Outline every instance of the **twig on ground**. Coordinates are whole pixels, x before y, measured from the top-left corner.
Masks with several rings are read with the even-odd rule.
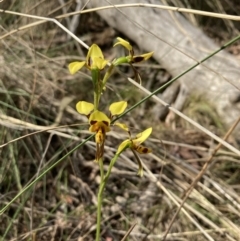
[[[184,198],[181,203],[173,217],[163,237],[163,240],[166,240],[167,235],[169,232],[175,220],[181,209],[191,193],[194,188],[200,179],[205,173],[207,169],[213,158],[222,145],[222,143],[219,143],[207,161],[202,168],[202,169],[197,176],[187,191]],[[225,141],[234,130],[240,121],[240,119],[239,117],[226,134],[223,139]]]

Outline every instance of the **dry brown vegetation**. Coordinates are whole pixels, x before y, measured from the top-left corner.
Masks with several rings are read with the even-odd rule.
[[[96,195],[99,182],[99,173],[97,164],[93,162],[95,155],[95,144],[92,138],[84,146],[67,155],[73,148],[90,135],[85,124],[87,120],[76,112],[75,105],[78,100],[91,100],[92,84],[87,71],[71,76],[67,69],[67,64],[73,60],[85,58],[86,50],[53,23],[48,22],[18,31],[13,31],[38,20],[1,12],[0,93],[0,135],[1,139],[0,160],[0,203],[1,209],[39,175],[66,155],[67,156],[0,214],[0,240],[28,240],[41,241],[94,240],[96,219]],[[138,131],[153,125],[154,132],[147,144],[153,149],[153,153],[142,157],[147,169],[143,178],[136,176],[137,165],[131,152],[125,153],[115,166],[106,189],[103,207],[102,240],[121,240],[129,228],[137,223],[127,240],[161,240],[186,192],[207,161],[212,158],[207,171],[195,186],[182,210],[176,218],[166,240],[240,240],[240,157],[223,147],[212,156],[218,144],[211,137],[197,129],[180,117],[173,116],[167,111],[161,120],[156,120],[151,110],[156,103],[150,99],[122,118]],[[116,37],[125,35],[109,27],[96,13],[92,12],[81,16],[75,34],[87,44],[97,43],[102,49],[107,59],[113,59],[117,53],[112,47]],[[114,75],[110,82],[101,107],[105,111],[109,103],[118,100],[127,100],[130,106],[142,99],[145,95],[128,81],[126,77],[133,77],[132,69],[123,65]],[[17,1],[13,0],[0,2],[0,9],[4,9],[34,15],[52,17],[76,10],[76,1],[70,1],[62,8],[59,0],[49,1],[35,1],[31,0]],[[212,132],[223,138],[227,130],[212,106],[201,97],[192,96],[181,111]],[[151,91],[167,82],[172,77],[160,65],[152,60],[137,67],[141,74],[142,85]],[[114,130],[108,136],[105,156],[107,165],[114,154],[118,145],[125,135]],[[226,20],[226,28],[218,38],[219,42],[232,37],[228,30],[232,28],[238,33],[238,27]],[[239,149],[239,141],[232,134],[228,139],[229,143]],[[68,17],[58,20],[68,28]],[[64,125],[64,127],[46,131],[45,129]],[[205,28],[211,34],[219,30]],[[23,137],[36,131],[40,133]],[[238,15],[240,10],[236,8]]]

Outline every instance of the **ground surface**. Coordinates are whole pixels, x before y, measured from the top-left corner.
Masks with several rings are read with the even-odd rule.
[[[71,126],[47,132],[43,128],[58,125],[86,124],[87,120],[76,112],[75,103],[80,100],[92,101],[92,84],[89,77],[89,72],[85,71],[73,76],[68,73],[67,66],[71,61],[84,58],[86,50],[65,34],[62,30],[52,23],[46,23],[4,36],[5,34],[35,21],[24,17],[2,13],[3,23],[1,34],[0,102],[1,106],[0,123],[1,146],[17,138],[21,138],[0,148],[0,180],[1,208],[5,207],[19,192],[44,171],[63,157],[85,138],[89,136],[87,125]],[[157,121],[153,112],[156,102],[149,100],[122,118],[132,127],[134,134],[152,125],[154,130],[150,140],[145,144],[153,149],[152,154],[140,156],[148,170],[142,179],[136,175],[137,169],[136,160],[131,152],[126,152],[117,162],[106,189],[103,207],[102,240],[120,240],[133,224],[137,224],[128,240],[160,240],[177,210],[176,202],[181,202],[185,193],[218,144],[207,135],[191,126],[188,122],[176,116],[171,116],[168,112]],[[99,167],[94,161],[95,155],[95,145],[93,139],[66,157],[34,185],[20,196],[0,216],[0,236],[2,240],[54,240],[58,241],[73,240],[94,240],[96,219],[96,198],[99,181]],[[239,156],[223,148],[212,157],[212,161],[206,173],[197,184],[186,202],[185,211],[178,214],[167,240],[207,240],[236,240],[240,240],[239,232],[240,218],[239,214],[240,204],[240,173]],[[116,37],[125,35],[112,29],[95,13],[81,15],[80,23],[76,29],[76,35],[89,45],[96,42],[102,49],[107,59],[112,59],[118,54],[112,46]],[[111,102],[124,99],[131,106],[144,97],[143,93],[127,81],[127,77],[134,77],[132,69],[122,65],[109,82],[101,107],[104,111]],[[203,99],[192,96],[181,111],[222,138],[227,130],[215,112],[213,107]],[[63,8],[59,8],[59,2],[55,1],[33,5],[33,1],[26,1],[24,5],[13,0],[10,5],[3,2],[6,9],[31,14],[54,17],[66,11],[70,12],[75,10],[76,5],[72,3]],[[142,77],[142,85],[151,91],[167,82],[171,77],[161,65],[151,60],[136,67]],[[105,159],[106,168],[118,145],[126,135],[116,129],[108,135],[106,142]],[[233,136],[229,136],[228,142],[239,149],[239,145]],[[231,51],[237,54],[238,46],[232,46]],[[22,138],[35,131],[42,132]],[[60,20],[64,25],[68,25],[67,20]],[[232,37],[225,31],[224,36]],[[137,52],[141,51],[135,46]]]

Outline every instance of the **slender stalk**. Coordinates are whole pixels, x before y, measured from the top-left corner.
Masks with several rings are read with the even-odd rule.
[[[115,155],[111,161],[108,168],[107,172],[104,178],[104,183],[106,184],[111,173],[112,168],[114,165],[120,154],[119,152],[119,154],[115,154]]]
[[[105,188],[106,184],[111,173],[112,168],[114,165],[116,161],[119,156],[119,155],[116,154],[111,161],[108,168],[106,175],[104,176],[103,160],[101,157],[99,160],[100,173],[101,177],[101,181],[99,187],[98,195],[97,197],[98,201],[97,208],[97,222],[96,237],[96,241],[100,241],[101,222],[101,213],[103,196],[103,192]]]
[[[107,81],[112,74],[115,66],[114,65],[112,62],[104,76],[103,81],[102,79],[103,87],[102,85],[103,89],[105,86]]]
[[[97,212],[97,224],[96,237],[96,241],[100,241],[100,237],[101,225],[101,212],[102,204],[103,194],[102,196],[103,192],[103,189],[101,187],[101,183],[100,185],[99,192],[97,197],[98,201]]]
[[[99,241],[100,239],[101,223],[101,212],[102,206],[103,192],[104,186],[103,188],[104,178],[104,173],[103,162],[103,158],[100,158],[98,162],[99,162],[100,174],[101,179],[99,187],[99,189],[97,197],[97,202],[98,200],[97,207],[97,222],[96,237],[96,241]]]
[[[94,110],[97,110],[98,108],[98,97],[96,91],[94,91]]]
[[[98,75],[100,74],[98,69],[92,69],[91,71],[93,84],[94,96],[94,110],[97,110],[98,109],[99,99],[99,92],[98,81],[100,76]]]

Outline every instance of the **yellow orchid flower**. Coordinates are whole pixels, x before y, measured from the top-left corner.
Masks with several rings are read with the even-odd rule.
[[[139,153],[142,154],[150,153],[151,151],[150,149],[145,147],[141,146],[141,142],[142,144],[150,135],[152,131],[152,128],[149,128],[144,131],[136,135],[136,137],[132,139],[132,138],[125,140],[120,144],[118,148],[117,153],[118,154],[122,153],[126,148],[130,148],[133,149]]]
[[[77,61],[73,62],[68,65],[68,68],[71,74],[74,74],[79,70],[85,66],[89,69],[91,70],[96,69],[100,70],[104,69],[104,68],[108,62],[109,61],[105,60],[102,52],[98,45],[94,44],[89,48],[89,50],[85,61],[80,61],[82,62]]]
[[[88,68],[93,69],[97,69],[101,70],[105,67],[108,62],[109,61],[105,60],[102,52],[98,45],[94,44],[90,47],[90,48],[87,55],[87,64]]]
[[[141,145],[150,135],[152,131],[152,128],[149,128],[144,131],[136,135],[136,137],[132,139],[129,132],[129,134],[130,138],[126,140],[123,141],[119,146],[116,154],[119,155],[125,150],[128,148],[130,148],[131,149],[139,164],[138,175],[143,176],[143,168],[142,163],[135,151],[136,151],[141,154],[146,154],[151,152],[151,149],[143,146]]]
[[[110,118],[107,117],[106,114],[100,111],[96,110],[94,110],[94,105],[91,103],[84,101],[80,101],[76,104],[76,108],[79,113],[85,115],[89,118],[89,123],[90,125],[89,130],[90,132],[94,132],[96,133],[95,137],[95,141],[97,145],[96,158],[97,161],[103,156],[106,133],[110,131],[110,124],[112,117],[118,115],[122,114],[125,110],[127,106],[127,102],[126,101],[122,101],[116,102],[111,104],[109,108],[110,114]],[[115,125],[121,125],[124,130],[124,124],[119,123]]]
[[[105,133],[110,131],[110,119],[102,112],[97,110],[93,111],[94,109],[94,105],[91,103],[84,101],[80,101],[76,104],[76,108],[79,113],[87,116],[88,118],[89,116],[89,125],[90,123],[89,131],[98,133],[100,134],[96,135],[96,143],[100,144],[102,143],[104,139]]]
[[[153,52],[146,53],[141,55],[134,55],[134,51],[133,48],[129,42],[119,37],[117,38],[118,42],[114,44],[114,47],[118,45],[121,45],[126,48],[129,52],[129,56],[128,56],[124,58],[120,58],[115,61],[115,65],[117,65],[124,62],[125,60],[125,63],[137,63],[148,60],[153,54]]]

